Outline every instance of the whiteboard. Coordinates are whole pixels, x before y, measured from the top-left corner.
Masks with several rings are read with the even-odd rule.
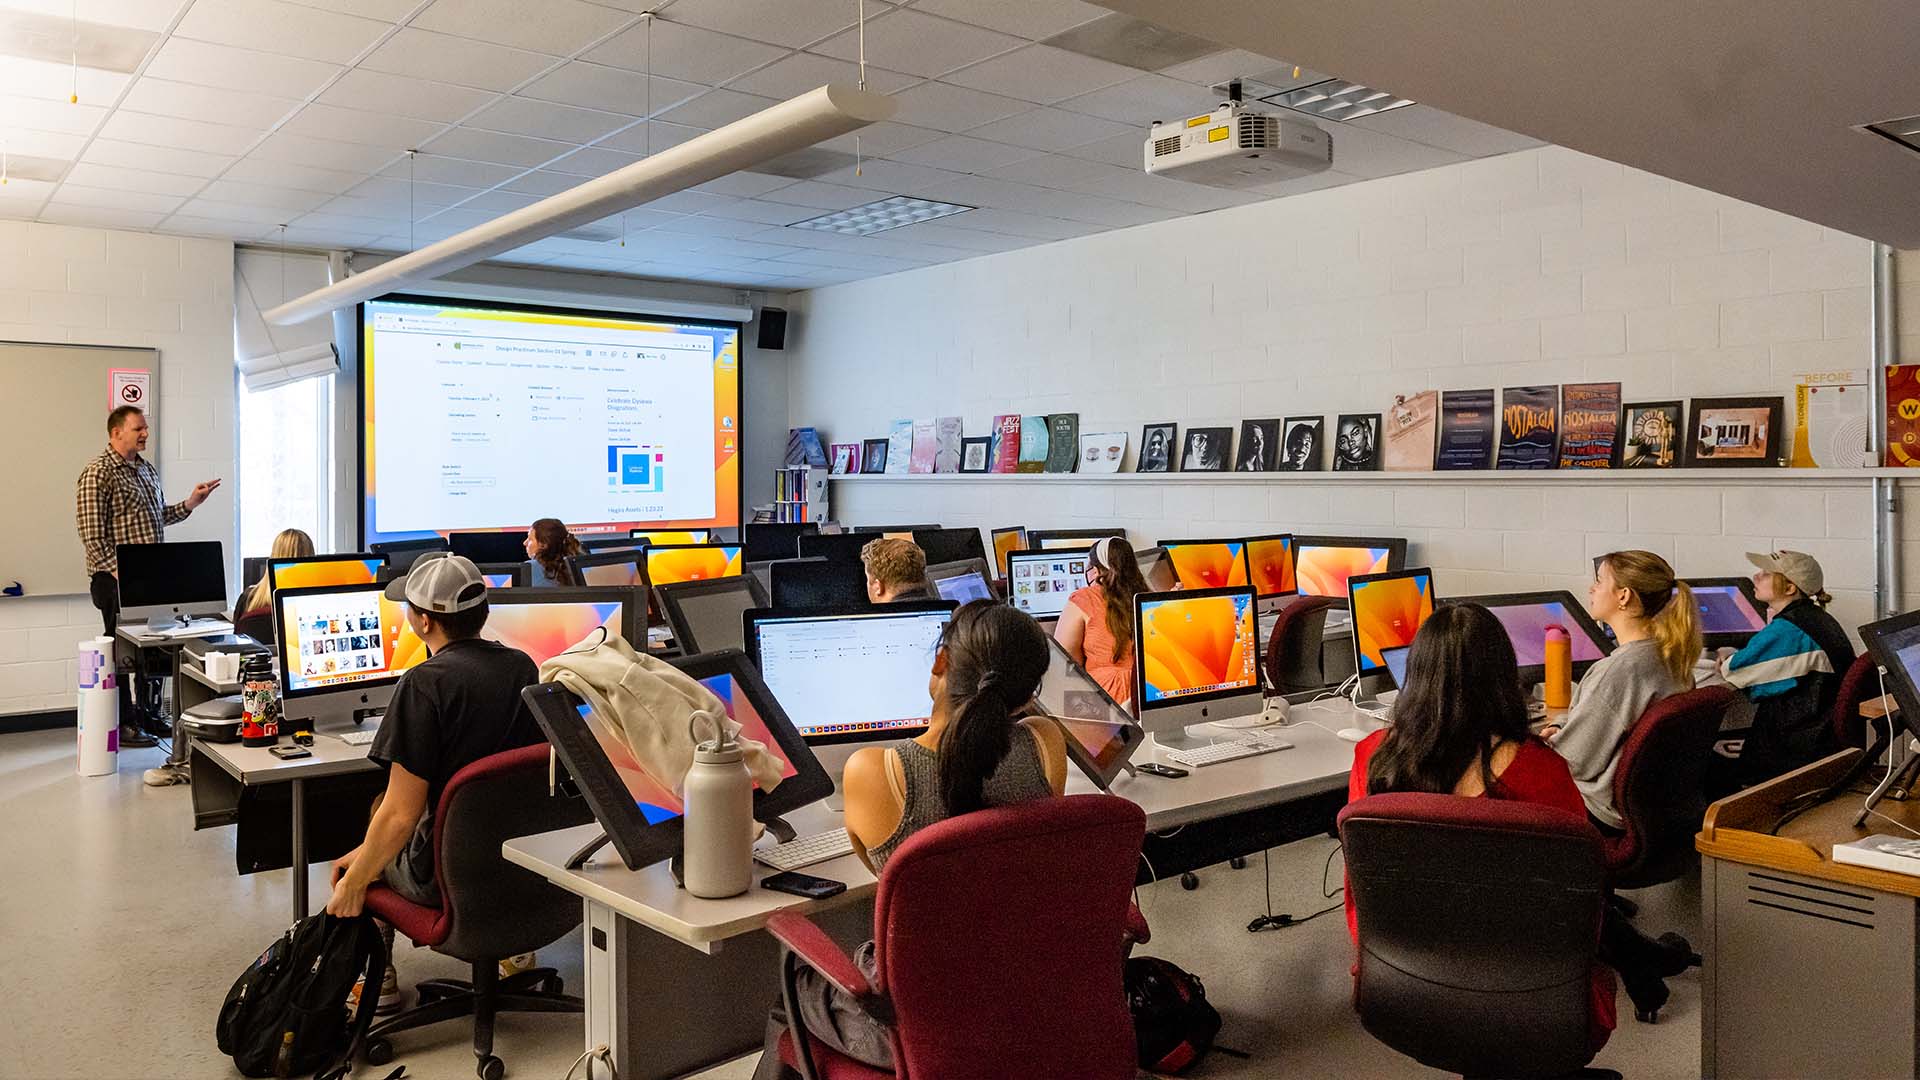
[[[106,447],[105,420],[111,409],[112,372],[116,369],[143,369],[152,373],[151,386],[159,385],[159,353],[155,349],[0,342],[0,459],[6,471],[6,523],[0,529],[0,585],[21,581],[27,596],[87,593],[89,584],[75,522],[75,495],[78,476],[87,463]],[[153,458],[156,445],[150,444],[147,457]]]

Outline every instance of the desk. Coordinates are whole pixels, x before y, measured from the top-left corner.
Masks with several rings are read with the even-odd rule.
[[[170,766],[180,764],[176,759],[181,742],[178,721],[180,710],[177,701],[182,665],[180,654],[183,646],[192,640],[227,636],[233,633],[233,626],[224,620],[193,620],[189,630],[170,634],[148,634],[122,625],[114,632],[116,669],[133,671],[138,676],[172,676],[176,690],[176,705],[169,723],[174,749],[165,765]],[[136,710],[146,707],[136,692],[131,695]],[[145,662],[152,654],[159,654],[161,661],[157,665]],[[136,725],[133,717],[121,717],[121,725]]]
[[[1769,831],[1789,798],[1834,783],[1863,752],[1851,748],[1713,804],[1696,839],[1702,867],[1703,959],[1702,1076],[1722,1080],[1769,1076],[1822,1077],[1920,1077],[1920,1018],[1916,1014],[1916,927],[1920,925],[1920,878],[1831,862],[1832,846],[1898,827],[1873,818],[1861,831],[1851,827],[1863,797],[1849,794],[1807,811],[1772,836]],[[1880,811],[1910,827],[1920,828],[1920,805],[1882,801]]]
[[[778,910],[802,910],[844,941],[862,941],[871,934],[874,876],[851,854],[805,871],[848,883],[846,892],[822,902],[809,901],[757,887],[772,870],[755,865],[755,886],[742,896],[719,900],[696,899],[676,886],[665,863],[630,872],[609,849],[579,870],[565,869],[567,858],[598,833],[598,824],[512,840],[502,847],[505,858],[582,897],[585,906],[586,1046],[610,1046],[622,1077],[663,1078],[688,1075],[759,1048],[764,1035],[765,1011],[776,995],[778,944],[763,930],[768,917]],[[1198,769],[1182,780],[1123,775],[1113,793],[1134,800],[1147,811],[1148,855],[1159,878],[1270,847],[1275,837],[1294,839],[1327,832],[1345,798],[1354,745],[1333,734],[1342,727],[1378,728],[1379,723],[1338,700],[1294,707],[1289,727],[1265,729],[1295,744],[1292,749]],[[789,815],[788,820],[802,836],[844,827],[843,818],[821,801]],[[1069,793],[1097,790],[1077,769],[1070,770]],[[1179,828],[1177,836],[1162,839],[1152,833]],[[1223,739],[1247,734],[1222,731]]]

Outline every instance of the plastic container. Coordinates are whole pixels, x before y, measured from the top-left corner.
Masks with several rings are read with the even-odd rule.
[[[703,725],[716,734],[712,740],[698,743],[684,785],[683,884],[691,895],[704,898],[721,898],[741,895],[752,886],[753,785],[740,745],[729,735],[723,718],[697,711],[689,721],[689,731],[697,741]]]
[[[1571,666],[1571,640],[1567,629],[1554,624],[1544,630],[1543,653],[1544,660],[1543,693],[1544,704],[1550,709],[1566,708],[1570,705],[1572,689]]]
[[[262,747],[277,744],[280,733],[280,705],[277,682],[274,676],[271,657],[264,653],[248,656],[241,666],[243,717],[241,727],[241,741],[247,747]]]

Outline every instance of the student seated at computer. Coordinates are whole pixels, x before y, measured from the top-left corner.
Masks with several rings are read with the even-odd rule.
[[[1054,629],[1054,636],[1074,660],[1120,705],[1130,705],[1134,694],[1133,611],[1135,594],[1150,591],[1131,548],[1122,538],[1108,537],[1099,540],[1090,548],[1085,586],[1072,593]]]
[[[261,630],[270,635],[273,631],[271,618],[273,609],[271,561],[280,559],[311,558],[315,553],[314,542],[303,530],[289,528],[277,534],[270,548],[268,565],[260,580],[251,587],[236,606],[232,620],[238,632],[259,638],[259,634],[252,631]]]
[[[942,820],[987,807],[1010,805],[1060,794],[1066,781],[1065,745],[1058,726],[1043,719],[1015,717],[1033,696],[1050,662],[1044,632],[1031,617],[1007,605],[979,599],[958,608],[942,634],[929,677],[932,713],[927,732],[894,748],[871,747],[855,752],[847,763],[843,782],[846,824],[856,854],[879,875],[891,854],[912,834]],[[893,1067],[886,1028],[809,969],[799,971],[797,1000],[809,1031],[832,1049],[882,1070]],[[785,1023],[777,1008],[754,1080],[792,1077],[779,1061],[777,1042]],[[871,979],[875,973],[873,944],[868,942],[855,951],[855,960]]]
[[[524,543],[530,569],[529,585],[536,587],[572,586],[577,584],[566,562],[567,558],[580,555],[583,550],[578,540],[558,518],[541,518],[532,523]]]
[[[380,880],[408,900],[427,905],[440,904],[433,862],[433,810],[447,782],[464,766],[487,756],[542,741],[542,734],[521,699],[520,690],[538,681],[537,665],[523,652],[479,636],[489,615],[487,586],[477,566],[462,556],[429,554],[414,564],[409,573],[385,586],[387,599],[406,602],[408,625],[429,650],[429,658],[402,674],[367,756],[388,771],[387,789],[376,801],[363,843],[334,862],[328,912],[342,917],[360,914],[368,886]],[[381,991],[380,1009],[398,1008],[400,996],[391,963]],[[392,927],[381,927],[391,946]]]
[[[1769,623],[1738,650],[1722,650],[1721,672],[1728,684],[1743,691],[1754,705],[1754,719],[1740,755],[1739,772],[1746,783],[1757,783],[1812,762],[1838,749],[1828,718],[1837,696],[1841,678],[1856,657],[1845,628],[1825,610],[1832,598],[1824,591],[1824,571],[1812,555],[1784,549],[1770,554],[1748,553],[1746,557],[1758,570],[1752,577],[1756,598],[1765,604]]]
[[[882,537],[862,546],[860,557],[865,570],[867,595],[875,604],[928,599],[925,552],[911,540]]]

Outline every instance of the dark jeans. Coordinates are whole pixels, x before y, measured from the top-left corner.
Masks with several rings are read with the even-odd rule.
[[[94,572],[91,577],[90,588],[91,599],[94,606],[101,611],[103,618],[103,633],[107,636],[111,636],[115,633],[118,611],[117,579],[109,572]]]

